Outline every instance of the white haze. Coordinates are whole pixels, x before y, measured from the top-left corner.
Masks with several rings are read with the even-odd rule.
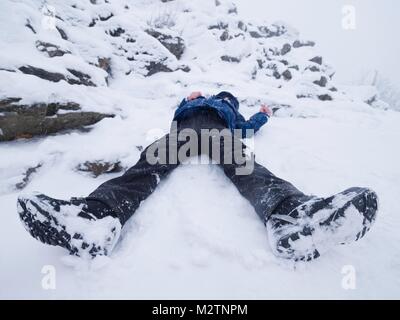
[[[400,2],[396,0],[327,0],[323,1],[317,0],[236,0],[240,13],[248,18],[255,18],[271,20],[284,20],[300,31],[304,38],[315,40],[322,54],[337,70],[337,80],[343,82],[351,82],[358,81],[368,72],[376,70],[384,77],[390,79],[400,90],[400,85],[397,84],[400,67],[398,60],[400,53],[400,43],[396,34],[400,28]],[[342,10],[345,5],[353,5],[356,10],[356,30],[345,30],[342,26],[343,15]]]

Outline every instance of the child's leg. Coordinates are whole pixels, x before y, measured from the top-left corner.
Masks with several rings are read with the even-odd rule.
[[[322,253],[336,245],[356,241],[363,237],[375,221],[378,207],[377,196],[373,191],[367,188],[351,188],[328,198],[321,198],[305,195],[290,183],[274,175],[264,167],[254,161],[252,170],[249,174],[239,175],[237,169],[242,168],[234,162],[230,165],[222,161],[226,158],[221,157],[222,168],[227,176],[235,185],[241,194],[252,204],[256,211],[267,227],[271,247],[275,255],[284,258],[307,261],[317,258]],[[237,150],[221,148],[220,154],[228,152],[242,152]]]
[[[169,175],[178,165],[177,163],[173,164],[168,163],[160,164],[150,164],[147,158],[147,150],[154,147],[158,152],[168,154],[169,148],[174,141],[169,141],[169,135],[167,135],[146,148],[141,154],[140,158],[137,163],[121,176],[110,180],[101,185],[86,198],[89,206],[89,212],[92,206],[100,206],[105,204],[109,208],[116,213],[123,224],[131,217],[139,206],[141,202],[151,195],[156,188],[159,182]]]

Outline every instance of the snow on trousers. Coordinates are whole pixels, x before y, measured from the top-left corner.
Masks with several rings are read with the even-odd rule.
[[[165,164],[150,164],[146,156],[146,150],[152,146],[148,146],[142,153],[138,162],[121,176],[110,180],[101,185],[86,198],[90,200],[97,200],[99,204],[105,204],[115,212],[123,225],[135,212],[142,202],[156,189],[157,185],[179,166],[179,160],[175,164],[168,160]],[[242,166],[234,161],[224,163],[226,149],[222,140],[219,144],[220,148],[218,165],[222,168],[225,174],[237,188],[241,195],[249,201],[262,221],[266,223],[269,217],[283,200],[295,195],[304,195],[298,189],[288,182],[277,177],[264,167],[254,161],[254,168],[251,174],[243,175],[236,174],[236,169]],[[200,109],[193,114],[179,121],[178,126],[178,132],[183,129],[188,128],[194,129],[198,135],[199,146],[201,144],[200,129],[213,129],[222,130],[227,128],[224,122],[215,111],[207,109]],[[170,138],[171,133],[153,143],[159,143],[159,150],[169,155],[170,143],[174,143]],[[213,158],[212,144],[216,140],[209,139],[206,143],[210,143],[208,157]],[[177,151],[185,142],[176,141]],[[243,143],[239,142],[242,154],[245,147]],[[163,138],[166,143],[160,143]],[[198,147],[199,154],[202,148]],[[160,148],[167,148],[162,151]]]

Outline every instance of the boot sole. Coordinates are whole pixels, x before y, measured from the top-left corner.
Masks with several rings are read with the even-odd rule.
[[[316,221],[311,225],[304,226],[302,230],[283,236],[277,243],[277,250],[284,254],[286,254],[281,248],[286,248],[290,247],[290,242],[296,241],[305,236],[311,236],[316,227],[328,227],[341,217],[345,217],[346,211],[352,204],[356,208],[359,213],[363,216],[363,220],[361,229],[355,236],[347,238],[342,241],[338,241],[334,237],[331,239],[327,239],[333,244],[346,244],[355,241],[357,241],[364,237],[369,230],[376,219],[376,215],[378,207],[378,198],[375,192],[369,189],[353,188],[348,190],[350,192],[356,192],[357,194],[350,199],[337,210],[330,215],[329,218],[322,221]],[[320,251],[314,248],[303,254],[298,255],[295,259],[297,261],[310,261],[320,257]],[[330,205],[329,201],[334,200],[335,196],[327,200],[320,200],[324,203],[316,203],[317,206],[321,204],[322,206]],[[331,236],[331,234],[327,234],[327,238]]]
[[[77,249],[72,248],[70,244],[71,237],[58,222],[56,218],[51,216],[38,205],[35,202],[28,199],[18,198],[17,207],[20,218],[25,228],[31,235],[31,236],[45,244],[62,247],[68,250],[72,255],[77,255]],[[27,206],[28,201],[35,208],[37,212],[33,213]],[[52,224],[58,225],[58,229]]]

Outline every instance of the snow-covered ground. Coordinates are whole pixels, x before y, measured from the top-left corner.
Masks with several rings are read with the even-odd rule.
[[[266,231],[251,206],[239,194],[217,167],[201,165],[184,166],[176,170],[139,209],[124,230],[123,238],[110,259],[86,263],[76,258],[66,257],[62,249],[46,246],[32,239],[22,226],[15,210],[17,192],[0,196],[3,221],[0,225],[1,249],[0,297],[40,298],[251,298],[398,298],[400,293],[400,266],[398,201],[400,174],[400,153],[397,146],[400,136],[398,128],[400,113],[361,108],[355,109],[335,103],[319,106],[315,104],[306,106],[317,116],[309,118],[276,117],[257,135],[255,148],[258,160],[276,174],[291,181],[305,192],[325,196],[351,186],[367,186],[375,189],[380,197],[380,211],[377,223],[365,239],[352,245],[341,247],[311,263],[293,265],[275,258],[271,252],[267,242]],[[53,162],[41,170],[25,191],[40,190],[54,197],[66,198],[76,195],[85,195],[109,177],[94,179],[74,172],[55,156]],[[8,157],[22,158],[54,145],[61,145],[67,141],[76,148],[91,149],[90,143],[99,139],[105,149],[113,144],[113,139],[102,139],[116,126],[110,120],[89,133],[53,137],[35,142],[10,143],[1,146],[1,158]],[[56,290],[44,290],[40,284],[44,276],[41,272],[44,265],[53,265],[56,269]],[[356,290],[342,289],[342,267],[352,264],[356,271]],[[115,133],[122,137],[132,134],[132,140],[138,139],[128,125]],[[163,105],[153,112],[162,114]],[[132,161],[139,153],[133,151]],[[130,125],[138,124],[133,118]]]
[[[35,77],[0,70],[2,84],[15,82],[16,86],[2,86],[1,95],[21,95],[24,101],[49,100],[59,97],[80,102],[84,108],[116,112],[116,118],[102,120],[88,132],[73,131],[66,134],[0,143],[0,150],[0,298],[183,298],[246,298],[251,299],[274,298],[400,298],[400,217],[398,213],[398,197],[400,189],[399,113],[367,104],[373,90],[369,87],[346,87],[333,83],[339,91],[331,92],[333,100],[323,102],[313,97],[298,100],[298,93],[317,94],[329,89],[310,86],[313,80],[306,69],[306,62],[316,54],[307,48],[293,49],[285,58],[301,67],[290,82],[265,76],[262,69],[256,79],[251,79],[252,65],[263,46],[279,46],[290,38],[257,39],[240,37],[220,43],[217,36],[201,25],[221,17],[233,24],[235,17],[224,16],[214,8],[213,1],[192,2],[184,9],[201,12],[191,18],[182,17],[176,28],[186,25],[182,34],[188,47],[180,62],[190,65],[192,72],[159,73],[149,77],[126,75],[123,69],[136,66],[126,65],[115,56],[114,75],[107,87],[101,80],[102,73],[86,66],[87,70],[99,83],[99,87],[69,86],[64,81],[54,84]],[[121,240],[110,258],[99,258],[89,262],[70,256],[62,249],[44,245],[32,238],[23,228],[16,211],[16,199],[19,193],[13,188],[27,168],[42,164],[22,193],[40,191],[54,197],[63,198],[86,195],[103,182],[119,174],[105,174],[96,178],[75,169],[80,163],[101,159],[107,161],[119,160],[124,168],[133,165],[139,157],[138,146],[145,146],[153,141],[155,133],[166,131],[179,99],[196,89],[212,94],[224,89],[232,90],[242,102],[241,110],[246,117],[257,111],[259,102],[291,106],[280,108],[255,138],[256,159],[277,175],[290,181],[306,193],[327,196],[353,186],[370,187],[378,193],[380,200],[379,218],[369,234],[358,243],[339,247],[314,262],[297,264],[275,258],[268,245],[266,230],[253,209],[216,166],[190,165],[179,167],[142,205],[124,228]],[[87,40],[75,21],[70,30],[65,16],[63,27],[74,35],[68,47],[82,66],[92,58],[90,50],[82,50],[90,57],[80,56],[79,51]],[[8,52],[2,52],[9,60],[1,66],[10,68],[25,63],[40,62],[43,67],[48,60],[32,55],[37,61],[27,55],[13,56]],[[42,285],[49,265],[56,271],[56,289],[46,291]],[[348,271],[348,265],[355,269],[355,288],[347,291],[342,285]],[[243,62],[235,64],[219,61],[218,56],[224,53],[238,55]],[[162,52],[168,59],[171,68],[179,63],[167,52]],[[134,0],[143,13],[150,11],[141,0]],[[114,16],[120,24],[130,23],[123,14]],[[59,67],[60,73],[73,60],[69,57]],[[97,28],[90,40],[98,45],[103,38],[95,38]],[[105,45],[104,54],[116,54]],[[7,39],[11,46],[20,41]],[[27,45],[25,50],[37,50]],[[175,5],[174,1],[162,5]]]

